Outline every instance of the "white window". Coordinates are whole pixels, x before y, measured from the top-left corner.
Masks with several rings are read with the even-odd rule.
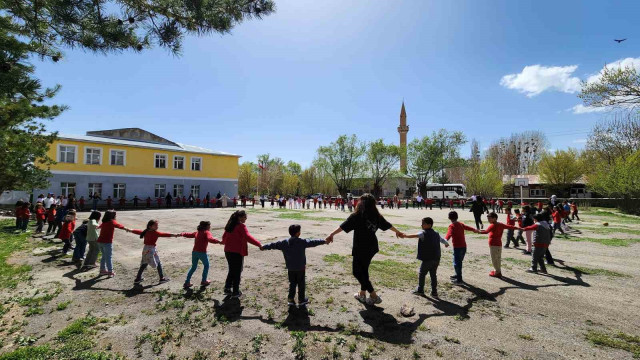
[[[166,168],[167,166],[167,155],[165,154],[155,154],[155,168]]]
[[[115,199],[126,198],[126,184],[122,183],[117,183],[113,185],[113,198]]]
[[[184,166],[185,158],[184,156],[174,156],[174,163],[173,168],[175,169],[184,170]]]
[[[76,163],[76,158],[77,146],[73,145],[58,145],[58,162],[65,163]]]
[[[184,194],[184,185],[180,184],[174,184],[173,189],[173,196],[176,197],[182,197]]]
[[[110,165],[123,166],[127,165],[126,164],[126,151],[124,150],[110,150]]]
[[[101,197],[102,191],[102,184],[100,183],[89,183],[89,195],[97,194],[97,195]]]
[[[102,149],[98,148],[85,147],[85,164],[90,165],[101,165],[102,161]]]
[[[546,196],[546,190],[544,189],[531,189],[530,192],[530,196],[533,197],[542,197]]]
[[[66,196],[73,195],[71,194],[75,195],[75,193],[76,183],[64,182],[62,182],[61,185],[61,195]]]
[[[165,197],[166,195],[166,185],[164,184],[156,184],[155,187],[155,196],[156,198],[161,197]]]
[[[199,197],[200,189],[200,185],[191,185],[191,188],[190,193],[194,198],[198,198]]]
[[[200,157],[192,157],[191,160],[191,170],[194,171],[201,171],[202,169],[202,158]]]

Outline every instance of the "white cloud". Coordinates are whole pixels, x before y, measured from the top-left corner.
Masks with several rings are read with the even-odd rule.
[[[566,110],[573,112],[571,113],[576,114],[583,114],[588,113],[603,112],[608,110],[604,107],[600,107],[586,106],[582,104],[578,104]]]
[[[581,138],[583,139],[576,139],[572,141],[572,143],[577,144],[583,144],[587,142],[587,139]]]
[[[553,90],[568,93],[574,93],[579,91],[581,87],[581,83],[578,77],[572,76],[578,66],[577,65],[563,66],[553,66],[549,67],[540,65],[525,66],[521,73],[504,75],[499,83],[506,88],[513,89],[526,94],[526,96],[531,97],[538,95],[543,92],[549,90]]]

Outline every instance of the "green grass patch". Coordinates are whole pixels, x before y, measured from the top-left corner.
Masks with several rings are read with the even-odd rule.
[[[8,264],[7,261],[13,253],[33,248],[33,244],[29,242],[30,235],[22,233],[18,234],[14,234],[15,228],[15,220],[0,220],[0,288],[16,288],[19,282],[26,280],[32,267],[28,265],[16,265]]]
[[[529,260],[518,259],[507,257],[509,258],[504,258],[501,260],[518,265],[527,266],[531,266],[531,261]]]
[[[600,268],[594,268],[579,266],[574,266],[570,268],[560,268],[558,269],[572,271],[574,269],[584,274],[589,275],[598,275],[616,277],[625,277],[627,278],[632,276],[624,274],[609,270]]]
[[[640,238],[636,239],[609,238],[595,238],[587,237],[565,236],[559,235],[555,237],[554,236],[554,240],[562,240],[578,242],[589,242],[601,244],[606,246],[623,247],[629,246],[635,243],[640,242]]]
[[[416,263],[405,263],[387,259],[379,261],[375,260],[371,262],[370,271],[372,282],[388,288],[406,288],[417,281],[417,267]]]
[[[621,332],[613,334],[597,331],[589,331],[585,336],[588,341],[595,345],[605,347],[624,350],[633,354],[634,358],[640,358],[640,337],[626,334]]]
[[[633,229],[629,228],[617,227],[607,226],[609,227],[601,226],[597,227],[587,226],[583,227],[578,225],[579,226],[572,226],[578,230],[592,232],[596,234],[614,234],[616,233],[623,234],[640,235],[640,229]]]
[[[86,316],[78,319],[73,322],[65,328],[58,332],[57,337],[58,341],[65,341],[77,336],[91,335],[95,333],[93,327],[100,322],[105,321],[91,315]]]
[[[285,213],[278,214],[277,218],[283,219],[302,220],[314,221],[323,222],[342,222],[347,218],[335,217],[323,217],[311,216],[307,213],[299,212],[283,212]]]
[[[594,216],[607,219],[614,222],[619,223],[623,223],[636,224],[640,225],[640,216],[629,215],[614,211],[610,210],[598,209],[586,211],[578,213],[580,216],[585,215],[590,216]],[[591,218],[587,220],[592,220]]]
[[[57,304],[56,309],[58,311],[62,311],[64,310],[71,304],[72,300],[67,300],[69,301],[64,301]]]
[[[379,242],[380,249],[379,254],[389,256],[404,256],[414,254],[417,250],[416,246],[412,246],[399,244],[388,243],[384,242]],[[410,241],[413,240],[418,240],[416,239],[406,239]]]
[[[348,259],[347,260],[348,257],[344,255],[334,254],[328,254],[323,257],[323,261],[329,264],[346,263]]]

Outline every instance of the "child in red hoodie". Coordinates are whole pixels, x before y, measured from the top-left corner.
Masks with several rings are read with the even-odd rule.
[[[48,225],[47,232],[46,230],[46,235],[50,235],[48,234],[53,233],[55,234],[57,226],[55,219],[56,217],[56,209],[57,205],[55,204],[51,204],[49,208],[46,212],[46,217]]]
[[[27,229],[31,214],[29,209],[31,204],[28,202],[23,202],[16,210],[16,223],[19,231],[25,232],[29,232]]]
[[[222,242],[224,245],[225,256],[227,260],[229,268],[228,274],[226,279],[224,293],[236,298],[240,297],[242,294],[239,289],[244,257],[248,255],[248,243],[261,248],[262,246],[260,242],[250,235],[246,226],[247,215],[244,210],[240,210],[234,212],[226,224]]]
[[[511,225],[506,225],[497,221],[499,216],[494,212],[492,212],[486,216],[490,225],[486,229],[479,232],[480,233],[489,235],[489,244],[492,263],[495,270],[490,272],[488,276],[500,278],[502,276],[501,271],[502,236],[504,229],[511,229],[515,231],[516,227]]]
[[[44,223],[46,219],[46,211],[43,206],[42,203],[38,203],[37,202],[35,211],[36,215],[37,225],[36,230],[36,234],[40,234],[44,231],[43,230]]]
[[[197,268],[199,262],[203,262],[203,269],[201,287],[207,286],[212,282],[208,279],[209,261],[207,253],[207,248],[209,243],[222,243],[213,237],[210,231],[211,223],[208,221],[201,221],[197,229],[197,232],[189,233],[180,233],[179,236],[195,239],[192,254],[192,265],[188,273],[183,287],[187,289],[193,286],[191,282],[191,278]]]
[[[72,235],[75,228],[76,222],[76,210],[70,209],[64,218],[62,226],[60,232],[59,237],[63,242],[64,244],[62,252],[66,255],[71,248]]]
[[[170,279],[164,276],[161,262],[156,247],[157,240],[161,237],[176,237],[180,236],[176,234],[166,233],[158,231],[158,220],[149,220],[145,229],[146,230],[140,230],[132,229],[131,232],[140,236],[140,238],[144,240],[141,263],[136,279],[134,280],[134,284],[140,284],[144,279],[142,275],[144,271],[149,265],[152,267],[157,269],[160,280],[158,281],[162,283],[168,282]]]
[[[552,210],[554,210],[552,214],[553,224],[553,234],[555,235],[556,230],[559,230],[564,236],[564,232],[562,228],[562,220],[564,216],[564,212],[561,206],[557,206]]]

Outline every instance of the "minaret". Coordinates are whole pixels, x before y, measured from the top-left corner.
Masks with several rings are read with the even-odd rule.
[[[403,101],[401,109],[400,118],[400,124],[398,128],[398,132],[400,136],[401,155],[400,164],[400,169],[402,173],[407,174],[407,134],[409,130],[409,126],[407,125],[406,116],[405,106]]]

